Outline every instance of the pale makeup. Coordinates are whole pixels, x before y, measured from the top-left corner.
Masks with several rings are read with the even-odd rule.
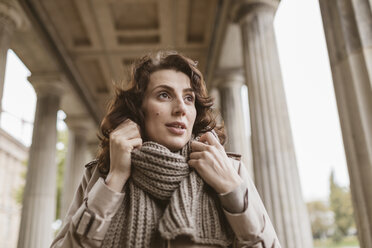
[[[180,150],[191,138],[193,126],[196,118],[195,95],[192,89],[190,79],[187,75],[182,72],[170,69],[164,69],[152,73],[145,93],[142,105],[142,110],[144,113],[145,132],[148,140],[153,141],[165,146],[172,151]]]

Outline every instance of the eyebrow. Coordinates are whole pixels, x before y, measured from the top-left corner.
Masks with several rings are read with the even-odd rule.
[[[171,87],[167,85],[158,85],[160,86],[156,86],[152,91],[152,92],[159,88],[164,88],[170,91],[174,92],[174,88]],[[196,92],[191,88],[186,88],[182,90],[184,91],[182,92]]]

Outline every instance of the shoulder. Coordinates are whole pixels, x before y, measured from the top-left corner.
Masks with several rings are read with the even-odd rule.
[[[100,177],[104,177],[99,171],[98,164],[98,160],[93,160],[86,164],[85,165],[85,169],[82,182],[82,185],[84,197],[87,197],[87,195],[90,191],[94,185],[98,180]]]
[[[97,165],[98,163],[98,159],[94,159],[96,160],[93,160],[86,164],[85,167],[87,169],[91,169]]]
[[[101,177],[103,176],[100,172],[98,164],[98,159],[96,159],[89,162],[90,163],[85,164],[85,175],[87,180],[90,180],[93,176],[93,178],[97,177]]]

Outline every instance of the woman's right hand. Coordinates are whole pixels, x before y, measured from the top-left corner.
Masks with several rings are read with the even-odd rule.
[[[140,133],[140,127],[136,123],[129,119],[124,120],[117,128],[110,133],[109,142],[110,140],[110,170],[107,176],[105,181],[108,186],[115,191],[120,192],[128,179],[130,175],[131,171],[131,153],[134,148],[140,148],[142,144],[142,141]]]

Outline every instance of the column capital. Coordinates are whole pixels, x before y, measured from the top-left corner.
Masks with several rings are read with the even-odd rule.
[[[230,19],[234,22],[235,22],[239,23],[245,19],[250,16],[250,14],[261,11],[263,11],[267,12],[267,11],[275,13],[279,5],[280,0],[236,0],[232,5],[232,7],[230,13]]]
[[[64,74],[58,72],[55,72],[51,73],[34,73],[30,76],[28,77],[28,81],[31,83],[35,90],[38,96],[53,95],[57,96],[61,96],[65,91],[64,88],[66,88],[67,84],[67,80]]]
[[[86,137],[88,135],[89,131],[92,127],[90,118],[86,115],[78,115],[80,116],[74,115],[68,115],[65,120],[64,120],[69,129],[75,133],[77,135]]]
[[[0,0],[0,24],[4,24],[9,25],[13,28],[20,28],[22,24],[23,20],[22,16],[20,12],[20,8],[15,0]]]
[[[216,85],[218,89],[222,89],[228,87],[240,87],[245,84],[245,80],[244,73],[243,69],[239,68],[240,69],[227,69],[219,70],[215,75]]]

